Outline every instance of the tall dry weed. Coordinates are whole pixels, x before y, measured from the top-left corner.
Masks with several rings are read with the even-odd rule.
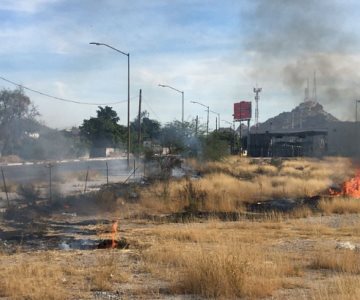
[[[313,260],[310,266],[315,269],[328,269],[333,271],[346,273],[353,274],[360,274],[360,255],[357,251],[347,250],[336,250],[332,251],[318,251]]]
[[[7,297],[10,299],[20,299],[39,300],[46,299],[59,300],[68,298],[68,292],[64,284],[66,281],[62,267],[54,262],[50,263],[42,261],[30,262],[26,261],[26,259],[22,258],[14,264],[1,268],[0,275],[0,297]]]
[[[142,194],[141,204],[158,212],[169,212],[182,211],[188,208],[213,212],[223,211],[224,212],[243,211],[246,203],[251,203],[282,198],[290,198],[294,199],[314,196],[323,193],[341,175],[343,180],[352,170],[347,159],[333,158],[326,158],[322,160],[314,159],[304,159],[280,160],[273,164],[271,160],[253,160],[235,156],[226,158],[218,162],[197,163],[194,159],[191,163],[203,176],[196,181],[182,180],[171,180],[167,182],[158,182]]]
[[[208,298],[218,298],[233,299],[239,297],[249,297],[253,298],[269,296],[277,289],[279,289],[285,282],[287,276],[297,276],[296,268],[285,258],[262,250],[251,247],[235,241],[228,241],[223,244],[217,244],[212,246],[203,243],[187,244],[176,242],[166,243],[152,247],[142,254],[148,266],[148,270],[156,274],[166,274],[171,283],[170,289],[175,293],[184,294],[197,295]]]
[[[321,285],[311,292],[311,299],[316,300],[349,300],[360,299],[360,280],[359,276],[349,275],[337,275],[325,284]]]
[[[359,213],[360,211],[360,200],[355,198],[340,197],[339,195],[339,197],[335,197],[331,199],[323,199],[319,202],[318,207],[320,210],[326,214],[331,214],[333,213],[338,214]]]
[[[90,266],[89,270],[90,282],[91,290],[102,291],[113,290],[114,286],[116,282],[121,282],[121,283],[129,281],[129,277],[120,267],[116,256],[110,253],[111,254],[107,254],[101,255],[96,256],[96,260],[94,265]]]

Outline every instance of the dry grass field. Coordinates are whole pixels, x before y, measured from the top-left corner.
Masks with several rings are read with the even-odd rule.
[[[201,175],[196,179],[180,179],[153,183],[138,190],[139,198],[129,201],[124,197],[116,198],[108,191],[108,197],[113,198],[113,208],[110,201],[105,202],[106,210],[86,215],[68,209],[67,213],[57,210],[45,215],[33,217],[33,232],[18,241],[0,240],[0,299],[234,299],[360,299],[360,200],[341,196],[326,197],[329,186],[340,184],[355,174],[355,168],[350,160],[330,158],[325,159],[270,161],[255,160],[230,157],[221,162],[199,164],[193,161],[189,162]],[[59,246],[71,236],[77,240],[97,241],[111,237],[111,220],[119,220],[119,231],[117,238],[126,238],[130,249],[80,249],[75,247],[63,248]],[[314,205],[297,207],[289,212],[278,211],[254,212],[248,210],[249,205],[262,201],[290,198],[297,200],[318,195],[321,199]],[[29,232],[29,225],[4,218],[0,223],[0,234],[11,232]],[[172,221],[166,217],[180,212],[211,212],[204,218],[188,219],[182,222]],[[221,213],[239,213],[236,220],[223,220]],[[41,235],[38,230],[41,219]]]

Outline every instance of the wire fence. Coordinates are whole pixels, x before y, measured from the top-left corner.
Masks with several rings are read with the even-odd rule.
[[[102,185],[116,183],[124,183],[132,181],[139,181],[144,177],[146,168],[144,164],[141,160],[130,160],[128,164],[126,159],[100,159],[98,160],[75,160],[71,161],[13,164],[1,166],[0,207],[10,206],[13,201],[23,198],[21,194],[32,189],[34,193],[38,194],[39,198],[51,200],[57,195],[66,195],[79,194],[99,190]]]

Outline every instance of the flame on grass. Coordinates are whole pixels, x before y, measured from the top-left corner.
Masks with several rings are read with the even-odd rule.
[[[117,242],[116,238],[118,231],[118,221],[116,220],[114,220],[112,226],[112,230],[111,237],[112,241],[111,248],[116,248],[117,246]]]
[[[338,191],[334,189],[330,189],[329,191],[330,195],[332,195],[336,196],[341,195],[350,197],[355,198],[360,198],[360,170],[357,170],[356,175],[352,178],[346,181],[342,184],[341,190]]]

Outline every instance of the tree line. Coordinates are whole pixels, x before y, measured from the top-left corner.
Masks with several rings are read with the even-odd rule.
[[[127,127],[119,124],[120,119],[114,109],[108,106],[99,106],[96,112],[96,116],[85,119],[79,127],[69,131],[51,129],[38,121],[39,112],[21,88],[13,90],[4,89],[0,91],[0,156],[16,155],[23,159],[55,159],[82,156],[91,149],[108,147],[126,149],[128,132]],[[139,155],[146,154],[152,154],[162,148],[166,148],[170,154],[179,154],[186,156],[201,157],[205,159],[218,159],[237,147],[235,136],[231,130],[218,130],[206,135],[203,126],[196,124],[195,120],[185,122],[173,121],[163,125],[158,121],[149,117],[148,112],[144,111],[130,123],[131,141],[131,152]]]

